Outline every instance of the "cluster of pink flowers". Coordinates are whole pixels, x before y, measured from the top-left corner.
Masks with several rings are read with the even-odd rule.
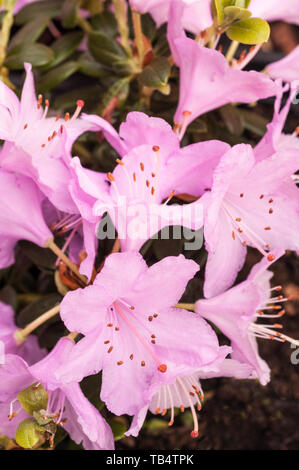
[[[40,349],[34,335],[23,336],[14,324],[12,307],[0,303],[0,339],[5,347],[5,357],[0,369],[0,433],[13,439],[20,423],[30,416],[18,401],[18,394],[28,387],[41,384],[48,394],[47,408],[42,413],[57,425],[62,425],[74,441],[88,449],[114,449],[114,441],[111,429],[101,414],[85,397],[79,385],[84,377],[102,372],[99,394],[111,414],[132,416],[131,426],[126,435],[137,436],[148,411],[165,414],[170,409],[170,425],[174,423],[175,408],[190,408],[194,421],[193,438],[198,436],[198,420],[196,409],[200,410],[203,399],[202,380],[212,377],[229,377],[257,379],[264,385],[270,380],[270,369],[258,352],[257,338],[299,343],[280,332],[280,323],[270,323],[285,314],[281,304],[288,299],[279,294],[280,286],[272,287],[270,266],[288,250],[299,251],[299,222],[297,172],[299,165],[299,144],[297,133],[285,135],[283,129],[298,83],[294,83],[299,48],[284,60],[268,67],[268,74],[243,70],[257,51],[257,46],[241,59],[228,62],[218,47],[205,47],[203,31],[212,24],[210,0],[131,0],[131,6],[141,13],[150,12],[158,24],[168,21],[168,38],[174,60],[180,71],[180,92],[173,128],[163,119],[136,112],[130,112],[118,132],[101,117],[81,113],[84,103],[79,99],[74,115],[48,117],[49,102],[36,95],[31,65],[25,63],[26,77],[20,99],[0,81],[0,139],[4,142],[0,152],[0,269],[14,264],[14,249],[19,240],[27,240],[41,247],[55,247],[53,240],[57,234],[64,236],[64,246],[57,255],[68,257],[70,266],[77,267],[78,289],[67,292],[60,306],[60,316],[71,335],[61,338],[50,353]],[[265,135],[255,148],[245,144],[231,146],[216,139],[182,147],[181,142],[190,123],[202,114],[229,103],[249,103],[275,96],[274,115]],[[139,250],[150,237],[173,221],[173,225],[180,225],[182,214],[181,205],[169,204],[173,196],[186,193],[195,196],[191,205],[195,215],[188,222],[188,229],[203,229],[208,258],[205,270],[204,297],[192,305],[178,304],[189,282],[201,268],[198,264],[182,255],[167,257],[148,268]],[[73,142],[86,131],[101,132],[118,155],[116,168],[109,175],[85,169],[71,153]],[[95,260],[98,244],[97,231],[100,221],[108,212],[118,233],[125,231],[126,237],[120,238],[120,251],[107,256],[102,269],[95,274]],[[280,2],[252,0],[252,10],[256,16],[271,20],[279,19],[299,23],[299,0]],[[133,218],[136,225],[151,227],[147,235],[133,236],[128,227],[132,220],[116,216],[124,199],[129,210],[141,206],[145,209]],[[234,286],[236,278],[245,261],[248,245],[262,253],[262,260],[254,266],[246,281]],[[220,346],[215,332],[206,320],[217,326],[230,341],[230,346]],[[151,229],[153,207],[159,222]],[[185,29],[197,35],[197,41],[186,35]],[[281,107],[283,93],[288,93],[287,103]]]

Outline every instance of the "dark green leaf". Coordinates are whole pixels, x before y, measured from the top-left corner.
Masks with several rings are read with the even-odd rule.
[[[62,19],[62,23],[64,28],[73,28],[76,26],[77,18],[78,13],[81,1],[82,0],[64,0],[62,7],[61,17]]]
[[[10,50],[5,61],[5,66],[13,70],[22,70],[24,67],[24,62],[28,62],[35,66],[42,66],[48,64],[54,57],[54,53],[52,49],[42,44],[36,43],[24,43],[17,46]]]
[[[101,113],[108,106],[112,99],[116,98],[118,102],[118,106],[121,107],[126,100],[128,96],[130,87],[130,83],[128,79],[129,78],[121,78],[123,79],[118,79],[108,90],[105,94],[102,101],[101,108]]]
[[[124,49],[117,41],[112,39],[104,34],[97,32],[93,32],[88,35],[88,48],[94,58],[99,62],[103,64],[108,66],[123,67],[128,60],[128,57]]]
[[[48,249],[40,247],[28,241],[23,241],[23,240],[19,242],[19,246],[23,253],[35,264],[40,267],[49,269],[53,269],[56,259],[56,257],[52,251]]]
[[[96,62],[92,56],[87,52],[81,54],[78,59],[78,62],[80,66],[80,72],[81,72],[86,75],[97,78],[102,77],[109,75],[111,76],[111,71],[110,71],[104,66],[98,62]]]
[[[25,42],[28,43],[35,42],[40,36],[48,25],[50,20],[48,17],[38,17],[25,24],[13,37],[9,44],[9,50],[13,49],[16,46]]]
[[[40,79],[38,83],[38,87],[39,91],[44,92],[48,91],[67,79],[77,71],[79,70],[80,66],[78,62],[73,61],[69,61],[49,71]]]
[[[114,436],[114,440],[117,441],[123,438],[126,431],[127,430],[125,424],[118,419],[116,418],[111,418],[113,419],[109,419],[108,422],[112,430]]]
[[[96,31],[111,37],[114,37],[117,33],[117,23],[115,17],[112,12],[106,11],[102,13],[94,16],[91,20],[91,24],[93,29]]]
[[[139,77],[143,85],[160,90],[163,90],[167,86],[169,77],[171,70],[171,66],[167,58],[163,57],[158,57],[151,62],[142,72]]]
[[[19,327],[24,328],[28,324],[37,318],[41,315],[60,303],[62,298],[59,294],[55,293],[46,295],[40,299],[32,303],[23,309],[19,314],[17,318],[17,322]],[[40,328],[44,328],[44,325],[48,325],[59,320],[59,314],[43,324]]]
[[[74,32],[66,33],[58,39],[52,43],[51,47],[54,52],[55,56],[54,58],[44,69],[54,68],[60,64],[74,53],[82,41],[85,33],[78,31]]]
[[[28,5],[27,5],[17,13],[15,20],[16,24],[20,25],[37,18],[44,17],[53,18],[59,15],[61,11],[62,1],[60,0],[49,0],[45,1],[41,0]]]

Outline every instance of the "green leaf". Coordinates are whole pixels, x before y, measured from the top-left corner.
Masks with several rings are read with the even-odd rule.
[[[36,43],[29,43],[25,42],[17,46],[10,50],[5,61],[5,66],[13,70],[22,70],[24,67],[24,62],[28,62],[35,66],[42,66],[48,64],[54,57],[54,53],[52,49],[42,44]]]
[[[127,430],[125,424],[119,420],[115,418],[111,418],[113,419],[109,419],[108,422],[112,430],[114,436],[114,440],[117,441],[123,438],[126,431]]]
[[[16,433],[15,439],[18,445],[26,449],[31,449],[37,445],[41,439],[40,428],[35,419],[31,418],[27,418],[19,424]]]
[[[93,29],[96,31],[111,37],[115,37],[117,33],[117,22],[115,18],[114,14],[108,11],[106,11],[96,15],[91,19],[91,24]]]
[[[18,326],[24,328],[28,324],[37,318],[42,314],[49,310],[60,303],[62,299],[60,295],[56,293],[52,293],[44,296],[40,299],[30,304],[23,309],[21,311],[18,315],[17,320]],[[45,329],[50,325],[59,321],[59,314],[46,322],[35,331],[38,333]]]
[[[79,10],[81,0],[64,0],[61,14],[62,24],[64,28],[74,28],[76,25],[77,21],[77,17]]]
[[[244,130],[244,123],[241,115],[238,108],[229,104],[225,106],[224,106],[219,109],[219,111],[230,133],[234,135],[241,136]]]
[[[213,5],[212,7],[214,11],[214,15],[216,16],[218,24],[220,24],[223,22],[224,16],[224,8],[228,6],[232,6],[234,5],[234,1],[232,0],[214,0]]]
[[[141,81],[145,86],[156,89],[162,91],[166,89],[171,70],[171,66],[167,58],[163,57],[158,57],[152,61],[149,65],[145,67],[139,77]]]
[[[87,52],[81,54],[78,59],[78,62],[80,66],[80,72],[88,76],[95,77],[95,78],[104,77],[110,75],[111,77],[111,72],[104,66],[98,62],[96,62],[92,56]]]
[[[224,22],[228,22],[231,23],[237,21],[245,20],[250,17],[251,17],[252,13],[248,10],[244,8],[240,8],[235,6],[229,6],[224,9],[224,15],[225,17]]]
[[[105,0],[83,0],[83,1],[81,4],[81,8],[83,8],[89,11],[92,17],[93,16],[102,12],[103,8],[103,4]]]
[[[56,86],[66,80],[72,75],[79,70],[80,66],[78,62],[73,61],[69,61],[57,67],[52,69],[48,72],[40,79],[38,83],[38,87],[39,91],[44,92],[49,91]]]
[[[53,60],[44,68],[44,70],[50,68],[55,67],[60,64],[74,53],[82,41],[85,33],[78,31],[67,33],[52,43],[51,47],[54,52],[55,56]]]
[[[119,79],[111,86],[105,94],[102,101],[101,106],[101,112],[103,112],[106,107],[110,104],[111,100],[116,98],[118,103],[118,107],[122,107],[128,96],[130,88],[130,82],[129,80],[126,76],[125,78]]]
[[[52,251],[46,248],[42,248],[28,241],[23,240],[19,242],[19,246],[22,251],[25,255],[27,257],[35,264],[40,267],[49,269],[53,270],[55,263],[57,258]]]
[[[31,385],[22,391],[17,394],[17,398],[23,408],[28,414],[33,415],[33,413],[38,411],[47,409],[48,401],[48,394],[41,384],[36,384]]]
[[[21,25],[35,19],[42,17],[53,18],[57,16],[61,13],[61,8],[62,4],[61,0],[49,0],[45,1],[41,0],[28,5],[27,5],[19,11],[15,18],[16,24]]]
[[[235,0],[235,6],[240,8],[244,8],[247,9],[249,7],[251,0]]]
[[[39,17],[32,20],[23,26],[13,37],[9,44],[9,50],[12,49],[16,46],[25,42],[28,43],[32,43],[36,41],[44,31],[48,25],[50,20],[48,17]]]
[[[129,70],[130,61],[123,47],[115,40],[99,32],[93,32],[88,35],[88,48],[93,57],[99,62],[105,65],[112,67],[117,67],[125,71],[126,67]]]
[[[230,26],[226,32],[227,36],[232,40],[234,40],[244,44],[254,45],[262,43],[268,41],[270,34],[270,26],[266,21],[259,18],[250,18],[238,22]]]

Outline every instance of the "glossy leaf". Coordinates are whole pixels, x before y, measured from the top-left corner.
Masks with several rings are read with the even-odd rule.
[[[27,43],[25,42],[17,46],[10,50],[5,61],[5,66],[13,70],[20,70],[24,69],[24,62],[28,62],[36,67],[45,65],[52,61],[54,57],[54,53],[52,49],[44,44],[34,43]]]
[[[157,89],[162,91],[166,88],[171,70],[171,66],[167,58],[163,57],[160,57],[153,60],[143,71],[140,75],[140,79],[143,84],[148,87]]]
[[[9,44],[9,49],[12,49],[16,46],[25,42],[28,43],[35,42],[41,35],[44,31],[48,25],[50,20],[48,17],[38,17],[25,24],[13,37]]]
[[[249,18],[243,21],[239,21],[234,24],[230,26],[226,32],[228,37],[232,40],[234,40],[244,44],[255,45],[264,42],[268,41],[270,34],[270,26],[266,21],[259,18]]]
[[[38,84],[38,88],[41,92],[45,92],[50,90],[61,83],[66,80],[77,71],[79,70],[80,66],[78,62],[70,61],[50,70],[40,79]]]
[[[45,1],[41,0],[27,5],[19,11],[15,18],[15,22],[20,25],[28,22],[34,19],[40,18],[42,17],[53,18],[60,15],[61,11],[62,1],[60,0],[49,0]]]

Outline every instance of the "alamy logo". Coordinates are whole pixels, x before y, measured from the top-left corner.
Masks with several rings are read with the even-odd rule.
[[[295,349],[294,350],[291,355],[290,360],[291,358],[291,363],[294,365],[298,365],[299,363],[299,347],[293,344],[291,344],[291,349]]]

